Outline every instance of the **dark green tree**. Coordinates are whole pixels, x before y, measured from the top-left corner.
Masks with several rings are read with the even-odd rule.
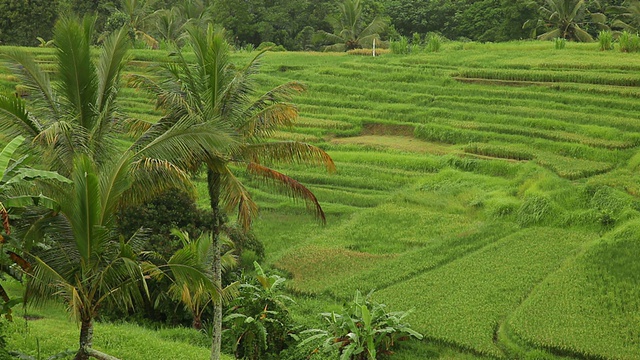
[[[37,36],[49,40],[52,36],[52,29],[57,17],[57,0],[33,0],[29,1],[19,0],[0,0],[0,45],[11,45],[34,46],[39,43]]]
[[[390,15],[391,21],[391,25],[401,34],[405,36],[410,36],[415,32],[423,34],[429,32],[439,32],[447,38],[456,38],[459,36],[452,25],[456,12],[460,11],[456,3],[450,0],[384,0],[383,3],[386,9],[386,13]]]
[[[314,31],[319,30],[332,31],[328,16],[337,10],[336,0],[274,0],[270,1],[250,0],[240,2],[232,0],[214,0],[212,8],[215,23],[221,25],[230,32],[236,45],[252,44],[256,46],[263,42],[273,42],[293,50],[304,50],[304,29],[310,27]]]

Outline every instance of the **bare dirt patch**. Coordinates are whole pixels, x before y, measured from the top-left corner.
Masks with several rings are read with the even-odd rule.
[[[421,153],[428,153],[438,155],[450,154],[456,150],[451,145],[439,144],[421,141],[412,137],[400,136],[366,135],[363,136],[345,138],[334,138],[331,142],[335,144],[352,144],[384,150],[387,149],[392,149],[406,152]]]
[[[387,135],[394,136],[398,136],[413,137],[415,127],[411,125],[391,124],[364,124],[360,135],[372,135],[383,136]]]

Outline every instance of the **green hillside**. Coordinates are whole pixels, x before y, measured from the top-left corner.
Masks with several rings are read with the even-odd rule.
[[[329,152],[339,169],[335,175],[298,165],[277,167],[312,189],[327,212],[327,226],[317,224],[301,205],[261,189],[258,183],[249,183],[263,210],[254,231],[265,244],[268,264],[290,275],[289,287],[299,301],[293,309],[296,319],[315,325],[316,314],[350,298],[357,289],[366,292],[377,288],[376,299],[394,310],[415,309],[409,318],[412,327],[427,335],[422,344],[401,350],[397,359],[481,357],[544,359],[559,356],[582,359],[640,359],[640,272],[636,261],[640,250],[640,174],[640,55],[597,51],[597,44],[568,44],[565,50],[555,50],[550,41],[499,44],[447,43],[440,53],[370,57],[325,53],[266,53],[259,80],[264,89],[292,80],[305,82],[309,89],[295,100],[302,114],[296,127],[280,129],[276,138],[311,141]],[[153,120],[159,116],[152,98],[132,89],[124,89],[119,106],[126,115]],[[155,75],[168,54],[158,51],[135,51],[127,72]],[[18,80],[5,68],[0,68],[0,86],[13,90]],[[51,61],[51,50],[37,50],[41,62]],[[440,354],[429,343],[454,349]],[[256,54],[236,53],[239,60]]]

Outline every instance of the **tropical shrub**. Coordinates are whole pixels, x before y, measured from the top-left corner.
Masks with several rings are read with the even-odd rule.
[[[224,320],[227,327],[223,332],[223,336],[228,337],[232,345],[232,350],[237,359],[249,359],[253,360],[268,359],[278,359],[280,353],[292,345],[295,337],[289,335],[295,330],[293,320],[289,314],[286,303],[293,303],[292,299],[282,294],[280,288],[286,279],[277,275],[267,275],[259,264],[255,261],[254,265],[256,273],[255,278],[247,280],[244,284],[240,285],[240,295],[235,299]]]
[[[405,54],[409,53],[410,48],[409,47],[409,43],[406,37],[402,36],[396,41],[391,41],[390,46],[391,52],[395,54]]]
[[[412,36],[411,45],[411,51],[412,53],[416,53],[420,52],[423,42],[422,36],[418,33],[414,32]]]
[[[320,314],[328,328],[304,330],[301,334],[311,334],[298,345],[303,346],[309,343],[320,342],[319,346],[316,350],[328,353],[340,353],[340,359],[363,360],[375,360],[380,355],[392,355],[391,349],[396,345],[398,341],[407,340],[411,338],[422,339],[423,335],[410,328],[405,319],[411,312],[388,312],[385,305],[376,302],[371,299],[373,292],[364,297],[358,290],[353,300],[346,305],[340,315],[333,312]]]
[[[286,51],[286,49],[281,45],[276,45],[275,43],[271,42],[263,42],[255,49],[258,51],[268,51],[279,52]]]

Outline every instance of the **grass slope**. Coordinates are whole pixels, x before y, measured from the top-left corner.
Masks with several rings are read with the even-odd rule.
[[[132,360],[146,360],[150,359],[167,360],[179,360],[208,359],[210,355],[210,341],[204,334],[192,329],[176,328],[159,329],[155,330],[132,324],[124,323],[119,324],[96,322],[94,326],[94,348],[121,359]],[[80,329],[78,324],[67,315],[62,305],[53,303],[44,308],[30,308],[26,311],[20,307],[14,308],[14,322],[7,324],[8,342],[8,349],[32,356],[39,354],[44,358],[68,350],[77,350]],[[14,281],[2,283],[9,293],[15,296],[22,292],[22,286]],[[223,359],[228,360],[234,358],[223,354]]]

